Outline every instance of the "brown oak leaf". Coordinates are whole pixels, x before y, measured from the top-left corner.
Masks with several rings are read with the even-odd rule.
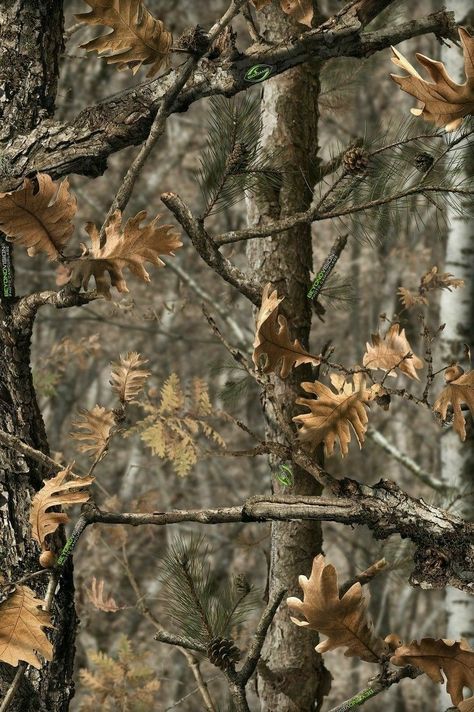
[[[147,74],[148,78],[155,76],[167,58],[172,44],[172,35],[165,27],[163,22],[153,17],[141,0],[84,0],[93,9],[88,13],[77,14],[76,19],[85,24],[92,25],[103,25],[112,28],[112,32],[98,37],[80,46],[87,51],[95,51],[99,54],[108,53],[104,58],[108,64],[116,64],[119,70],[130,68],[134,75],[142,65],[151,65]]]
[[[427,674],[433,682],[444,683],[443,672],[446,677],[447,685],[447,691],[451,698],[454,705],[459,705],[463,699],[463,687],[474,689],[474,652],[465,640],[457,641],[428,638],[424,638],[419,642],[413,641],[396,649],[391,661],[395,666],[413,665]]]
[[[82,443],[78,448],[80,452],[89,453],[91,457],[98,459],[102,457],[106,452],[112,428],[115,424],[115,417],[113,411],[107,409],[101,406],[97,405],[91,410],[80,409],[80,418],[73,422],[73,427],[77,429],[70,434],[72,438]]]
[[[141,369],[148,361],[135,352],[129,352],[125,356],[121,355],[119,362],[112,364],[111,383],[112,388],[117,394],[122,403],[133,402],[143,387],[146,380],[150,376],[150,371]]]
[[[94,578],[93,576],[90,590],[87,591],[87,595],[93,606],[99,610],[106,612],[116,612],[125,608],[123,606],[118,605],[112,596],[105,597],[104,591],[105,581],[101,578],[98,582],[95,576]]]
[[[65,507],[86,502],[89,498],[88,486],[93,482],[93,477],[87,477],[65,481],[70,472],[70,467],[58,473],[55,477],[46,480],[43,486],[35,495],[32,501],[30,516],[30,522],[32,529],[32,536],[43,548],[46,537],[54,532],[60,525],[69,522],[69,517],[65,512],[49,511],[52,507]]]
[[[380,662],[381,657],[388,649],[383,640],[375,634],[372,621],[367,610],[369,600],[360,583],[356,583],[340,598],[337,572],[333,565],[325,563],[323,554],[314,558],[310,578],[299,576],[299,584],[303,590],[304,597],[303,601],[296,597],[288,597],[287,603],[292,612],[301,614],[306,620],[290,617],[296,625],[307,627],[327,636],[327,639],[316,646],[316,651],[323,653],[341,647],[346,647],[345,656],[352,657],[356,656],[368,662]]]
[[[400,330],[400,324],[393,324],[383,338],[378,334],[371,334],[372,344],[366,343],[366,352],[363,358],[363,365],[370,369],[379,369],[391,372],[389,376],[395,376],[394,370],[397,368],[412,379],[420,380],[415,370],[423,368],[423,362],[419,357],[414,354],[405,334],[405,329]],[[407,354],[412,355],[406,358]]]
[[[318,399],[310,398],[298,398],[295,403],[307,406],[311,412],[295,416],[292,420],[302,425],[298,433],[300,440],[310,445],[312,449],[316,448],[320,443],[324,443],[325,454],[328,456],[334,453],[334,446],[338,439],[342,457],[348,453],[348,446],[351,440],[351,428],[355,434],[360,447],[364,443],[368,419],[366,408],[372,398],[372,394],[365,386],[365,378],[363,374],[356,373],[353,378],[353,383],[346,382],[340,383],[339,374],[332,374],[331,381],[337,392],[318,381],[301,383],[302,387],[305,391],[316,395]]]
[[[0,604],[0,661],[16,667],[21,660],[38,669],[42,668],[41,663],[37,655],[39,654],[48,661],[53,659],[53,647],[44,632],[44,628],[53,628],[49,614],[40,607],[45,605],[45,601],[37,598],[32,590],[26,586],[17,586],[14,592]]]
[[[305,363],[312,363],[316,365],[320,364],[320,358],[311,355],[303,348],[298,340],[291,340],[286,319],[283,315],[278,314],[278,306],[283,301],[283,297],[278,297],[277,290],[271,291],[271,284],[266,284],[263,291],[261,307],[257,316],[256,329],[254,344],[253,361],[255,365],[259,365],[261,357],[264,356],[265,361],[263,369],[264,373],[275,372],[283,379],[288,376],[292,368]]]
[[[67,179],[58,184],[54,182],[48,174],[37,174],[35,182],[26,178],[21,189],[7,193],[0,193],[0,228],[7,235],[7,240],[27,248],[28,255],[33,256],[40,252],[45,252],[51,261],[57,260],[63,248],[69,240],[74,230],[72,219],[76,212],[77,206],[75,197],[69,193],[69,184]]]
[[[466,79],[465,84],[458,84],[451,78],[442,62],[433,60],[419,53],[416,54],[417,61],[428,71],[433,82],[429,82],[423,79],[414,68],[399,51],[392,47],[393,54],[392,62],[399,67],[407,72],[408,76],[391,75],[392,79],[406,92],[413,96],[421,102],[421,108],[411,108],[411,113],[439,126],[444,126],[446,131],[456,130],[461,124],[464,117],[474,114],[474,39],[464,28],[458,28],[461,43],[463,48]]]
[[[448,407],[452,407],[454,415],[453,426],[462,441],[466,440],[466,422],[461,409],[463,403],[467,404],[474,418],[474,369],[465,374],[463,369],[456,365],[445,370],[445,379],[447,384],[441,392],[433,406],[433,411],[440,414],[442,420],[446,420]]]
[[[474,712],[474,697],[471,697],[464,700],[457,705],[460,712]]]
[[[172,225],[157,225],[160,215],[147,225],[139,225],[146,217],[146,211],[142,211],[128,220],[122,230],[122,217],[120,211],[115,211],[106,228],[106,242],[101,248],[98,228],[89,222],[85,227],[91,239],[92,246],[90,250],[83,245],[83,258],[73,261],[71,280],[73,284],[87,289],[90,279],[94,277],[98,292],[110,299],[110,287],[115,286],[119,292],[128,292],[123,270],[127,267],[137,278],[150,283],[150,277],[144,266],[146,262],[159,266],[165,266],[159,255],[173,255],[175,250],[183,245]],[[106,276],[107,272],[111,281]]]

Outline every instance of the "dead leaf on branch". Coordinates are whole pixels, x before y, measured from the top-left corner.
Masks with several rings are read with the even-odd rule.
[[[162,267],[164,264],[159,255],[173,255],[175,250],[183,245],[172,225],[158,225],[160,215],[147,225],[139,225],[147,216],[146,211],[141,211],[135,217],[128,219],[122,231],[122,217],[120,211],[115,211],[105,230],[106,236],[105,244],[101,248],[98,228],[90,222],[85,227],[91,239],[91,250],[83,245],[83,257],[71,263],[72,272],[70,281],[76,286],[86,289],[92,276],[95,280],[97,291],[110,300],[110,286],[116,287],[119,292],[129,292],[123,271],[126,267],[137,277],[145,282],[150,282],[150,276],[144,266],[146,262]]]
[[[0,604],[0,661],[16,667],[21,660],[40,670],[42,664],[37,655],[39,654],[49,662],[53,657],[53,647],[44,632],[44,628],[53,628],[50,615],[42,609],[46,602],[37,598],[32,590],[26,586],[17,586],[13,594]]]
[[[474,369],[465,374],[461,367],[455,365],[445,370],[445,379],[447,384],[441,392],[433,406],[433,411],[439,414],[444,422],[447,416],[448,408],[452,407],[454,415],[453,426],[462,441],[466,440],[466,422],[461,409],[461,406],[464,402],[469,408],[474,418]]]
[[[125,608],[125,606],[121,606],[116,603],[115,599],[111,596],[106,597],[104,591],[105,581],[101,578],[98,582],[95,576],[94,578],[93,576],[90,590],[87,591],[88,598],[94,607],[105,612],[116,612]]]
[[[425,293],[440,289],[446,289],[449,291],[464,286],[464,280],[455,277],[450,273],[438,273],[438,266],[434,266],[421,277],[417,294],[405,288],[401,287],[397,290],[404,307],[409,309],[416,305],[428,305],[428,299]]]
[[[8,241],[26,247],[29,255],[33,256],[40,252],[46,253],[51,261],[57,260],[62,250],[69,240],[74,230],[72,221],[77,209],[76,199],[69,191],[69,183],[67,178],[59,184],[54,182],[49,175],[40,173],[36,177],[36,182],[26,178],[21,189],[7,193],[0,193],[0,228],[6,235]]]
[[[263,290],[261,306],[257,317],[254,344],[253,361],[255,365],[259,365],[261,357],[265,357],[263,373],[275,372],[283,379],[289,375],[291,369],[305,363],[312,363],[317,366],[320,362],[320,358],[311,355],[303,348],[296,338],[293,342],[290,337],[286,318],[278,313],[278,307],[284,298],[278,297],[277,290],[271,291],[271,284],[267,283]]]
[[[356,373],[353,378],[353,383],[347,382],[341,383],[339,374],[331,374],[331,381],[338,392],[334,391],[320,382],[305,382],[300,385],[305,391],[316,395],[318,399],[310,398],[298,398],[295,403],[309,407],[311,412],[295,416],[292,420],[302,425],[298,433],[300,440],[314,449],[320,444],[324,443],[325,456],[333,455],[335,442],[339,441],[341,453],[343,457],[348,453],[348,446],[351,440],[351,428],[355,434],[360,447],[364,443],[368,420],[366,409],[373,395],[365,386],[365,378],[363,374]]]
[[[325,563],[324,555],[319,555],[313,559],[312,571],[309,579],[305,576],[299,576],[299,584],[303,590],[304,597],[303,601],[296,597],[289,597],[286,602],[292,611],[304,616],[306,620],[290,617],[296,625],[315,630],[327,636],[327,640],[317,644],[316,651],[322,653],[341,647],[346,647],[345,656],[352,657],[356,656],[368,662],[380,662],[381,657],[388,649],[383,640],[375,634],[372,621],[367,610],[369,600],[360,583],[355,583],[340,599],[337,572],[333,565]]]
[[[413,641],[396,649],[391,661],[395,666],[413,665],[427,674],[433,682],[444,683],[443,672],[446,677],[448,694],[450,694],[453,704],[458,706],[463,700],[463,687],[474,689],[474,654],[466,640],[459,641],[425,638],[419,642]]]
[[[113,411],[107,409],[101,406],[97,405],[91,410],[80,409],[80,418],[72,423],[73,426],[76,430],[71,433],[72,438],[82,443],[77,449],[81,452],[87,453],[95,459],[100,458],[106,452],[112,429],[115,424],[115,417]]]
[[[448,132],[459,128],[464,117],[474,114],[474,40],[464,28],[458,28],[461,43],[463,48],[466,79],[465,84],[458,84],[449,76],[443,63],[429,58],[417,52],[416,57],[419,63],[426,68],[434,82],[429,82],[423,79],[414,68],[399,51],[392,47],[393,55],[392,62],[399,67],[407,72],[408,76],[391,75],[392,79],[406,92],[413,96],[421,102],[421,108],[411,108],[411,113],[444,128]]]
[[[30,521],[33,537],[44,549],[45,538],[54,532],[61,524],[65,524],[70,520],[66,512],[48,511],[53,507],[66,507],[85,502],[89,499],[88,488],[93,481],[93,477],[87,477],[65,481],[69,474],[71,468],[69,467],[59,472],[55,477],[46,480],[42,488],[33,497],[30,515]]]
[[[108,64],[116,64],[119,70],[130,69],[134,75],[142,65],[151,65],[147,77],[154,77],[169,55],[172,43],[172,35],[165,27],[163,22],[153,17],[144,5],[141,0],[84,0],[93,10],[88,13],[77,14],[76,19],[85,24],[92,25],[104,25],[113,29],[109,34],[100,36],[80,46],[87,51],[95,51],[99,54],[108,53],[104,58]]]
[[[121,403],[130,403],[134,401],[143,388],[145,383],[151,372],[140,368],[149,362],[136,352],[130,352],[123,356],[121,354],[119,362],[112,364],[111,383],[112,388],[117,394]]]
[[[393,324],[383,338],[378,334],[371,334],[372,344],[366,343],[366,352],[363,358],[363,365],[370,369],[380,369],[386,371],[390,371],[390,376],[396,376],[395,370],[398,368],[401,372],[413,379],[420,380],[416,370],[423,368],[423,360],[414,354],[405,334],[405,329],[400,330],[400,324]],[[408,358],[407,354],[412,354]]]

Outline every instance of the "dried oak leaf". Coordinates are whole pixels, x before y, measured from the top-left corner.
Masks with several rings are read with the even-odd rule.
[[[466,440],[466,422],[461,409],[463,403],[467,404],[474,418],[474,369],[465,374],[463,369],[458,366],[453,366],[445,370],[445,379],[448,383],[441,392],[433,406],[433,411],[440,414],[442,420],[446,420],[448,407],[452,406],[454,415],[453,426],[462,441]]]
[[[43,547],[46,537],[54,532],[60,525],[68,522],[69,518],[65,512],[49,511],[52,507],[65,507],[80,503],[86,502],[89,498],[88,486],[93,482],[93,477],[65,481],[69,474],[71,468],[67,468],[58,473],[55,477],[45,481],[43,486],[35,495],[32,501],[30,520],[33,538]]]
[[[368,662],[380,662],[380,658],[388,649],[383,640],[375,634],[372,621],[367,611],[368,597],[364,592],[360,583],[355,583],[340,599],[337,572],[333,565],[326,564],[323,554],[314,558],[310,578],[299,576],[299,584],[303,590],[304,597],[303,601],[296,597],[287,598],[288,607],[294,612],[303,615],[306,620],[290,617],[296,625],[308,627],[329,637],[317,645],[316,651],[322,653],[341,647],[346,647],[345,656],[352,657],[356,656]]]
[[[72,219],[76,212],[77,206],[75,197],[69,193],[69,184],[67,179],[58,184],[53,182],[49,175],[40,173],[36,177],[37,184],[28,178],[24,180],[22,188],[8,193],[0,193],[0,227],[7,237],[7,240],[26,247],[29,255],[33,256],[40,252],[45,252],[51,261],[57,260],[63,248],[70,238],[74,230]]]
[[[134,75],[142,65],[151,65],[148,72],[147,77],[154,77],[167,58],[172,44],[172,35],[165,27],[163,22],[153,17],[140,0],[84,0],[93,10],[88,13],[77,14],[76,19],[85,24],[92,25],[104,25],[113,29],[109,34],[100,36],[80,46],[87,51],[95,51],[99,54],[108,53],[104,58],[108,64],[116,64],[119,70],[130,68]]]
[[[391,371],[390,376],[396,375],[393,371],[397,368],[412,379],[420,380],[415,370],[423,368],[423,361],[414,354],[408,341],[405,333],[405,329],[400,330],[400,324],[393,324],[383,338],[378,334],[371,334],[372,344],[366,343],[366,352],[363,358],[363,365],[370,369],[379,369],[387,371]],[[407,354],[411,354],[411,356],[406,358]]]
[[[447,289],[451,292],[451,287],[455,289],[464,286],[464,280],[459,278],[454,277],[454,275],[450,273],[439,273],[437,265],[433,267],[423,275],[420,281],[420,291],[430,291],[438,289]]]
[[[341,383],[336,374],[331,374],[331,380],[338,392],[334,391],[320,382],[305,382],[300,385],[306,392],[315,394],[318,398],[298,398],[295,403],[307,406],[311,412],[295,416],[292,420],[302,425],[298,433],[300,440],[304,443],[308,443],[312,449],[316,448],[320,443],[324,443],[325,455],[329,456],[333,454],[336,439],[339,443],[342,457],[348,453],[348,445],[351,440],[351,427],[354,432],[360,447],[364,443],[368,419],[366,409],[372,397],[371,393],[365,386],[365,378],[363,374],[356,373],[353,378],[353,383],[345,382]]]
[[[148,361],[136,352],[129,352],[125,356],[121,355],[119,362],[113,364],[110,384],[122,403],[126,403],[133,402],[143,387],[146,380],[150,376],[150,371],[141,369]]]
[[[105,583],[103,579],[97,581],[96,577],[92,577],[91,589],[87,591],[87,595],[91,603],[99,610],[106,612],[116,612],[125,608],[123,606],[118,605],[112,596],[105,597],[104,590]]]
[[[474,697],[471,697],[464,700],[457,705],[460,712],[474,712]]]
[[[44,628],[53,628],[49,614],[40,607],[46,603],[42,600],[37,598],[32,590],[26,586],[17,586],[13,594],[0,604],[0,661],[16,667],[21,660],[38,669],[42,668],[37,653],[47,660],[51,661],[53,657],[53,647],[44,632]]]
[[[110,287],[115,286],[119,292],[128,292],[123,270],[127,267],[137,278],[150,283],[150,277],[144,266],[146,262],[159,266],[165,266],[159,255],[174,255],[173,251],[183,245],[172,225],[157,225],[160,215],[147,225],[139,225],[146,217],[146,211],[142,211],[127,221],[122,231],[120,211],[115,211],[106,228],[106,240],[104,246],[100,246],[99,232],[96,226],[90,223],[86,224],[86,230],[90,236],[92,245],[91,250],[83,245],[83,257],[72,264],[71,283],[87,289],[91,277],[94,277],[98,292],[110,299]],[[107,272],[111,281],[106,277]]]
[[[290,16],[297,22],[305,25],[311,28],[314,11],[313,0],[280,0],[280,4],[283,11]]]
[[[305,363],[312,363],[316,365],[320,363],[320,359],[308,353],[295,338],[293,342],[290,337],[286,318],[278,313],[278,306],[283,301],[283,297],[278,297],[277,290],[271,291],[271,284],[267,283],[263,290],[261,307],[257,316],[256,331],[254,342],[253,363],[258,366],[261,356],[265,357],[264,373],[275,372],[283,379],[288,376],[292,368]]]
[[[395,666],[413,665],[427,674],[433,682],[444,683],[443,672],[446,677],[448,694],[450,694],[453,704],[458,706],[463,700],[463,687],[474,689],[474,652],[465,640],[457,641],[426,638],[419,642],[413,641],[396,649],[391,661]]]
[[[105,454],[112,429],[115,424],[115,417],[113,412],[101,406],[97,405],[91,410],[80,409],[80,418],[72,423],[73,427],[77,429],[70,434],[72,438],[82,443],[78,448],[80,452],[88,453],[95,459],[100,458]]]
[[[461,43],[463,48],[466,79],[465,84],[458,84],[449,76],[443,63],[429,58],[419,53],[415,54],[418,62],[428,70],[433,82],[429,82],[423,79],[416,70],[403,56],[399,51],[392,47],[393,54],[391,62],[407,72],[409,76],[403,76],[391,75],[392,79],[406,92],[413,96],[421,102],[421,108],[411,108],[411,113],[439,126],[444,126],[446,131],[456,130],[461,124],[464,117],[474,114],[474,39],[464,28],[458,28]]]
[[[428,301],[426,297],[420,294],[415,293],[405,288],[401,287],[397,290],[397,292],[404,307],[409,309],[417,305],[427,305]]]

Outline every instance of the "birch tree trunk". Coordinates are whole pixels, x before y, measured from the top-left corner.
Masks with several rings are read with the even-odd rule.
[[[287,171],[280,192],[271,199],[254,201],[249,207],[250,224],[258,224],[308,208],[312,196],[307,181],[318,160],[318,118],[319,64],[315,62],[292,70],[264,84],[262,98],[262,146],[282,150],[282,161]],[[318,641],[314,633],[301,630],[291,622],[287,608],[283,604],[275,617],[267,638],[258,672],[258,691],[262,712],[307,712],[320,709],[323,696],[329,691],[330,677],[314,648]],[[248,260],[262,284],[270,282],[285,299],[281,307],[289,322],[291,333],[307,347],[311,322],[311,302],[307,299],[312,262],[311,227],[303,225],[273,237],[251,241],[247,250]],[[299,595],[298,574],[309,574],[313,557],[321,551],[322,537],[320,524],[313,522],[272,523],[269,580],[269,593],[282,587],[288,588],[288,595]],[[284,382],[275,376],[276,393],[289,424],[296,411],[294,404],[300,382],[314,378],[310,367],[300,366]],[[280,40],[295,28],[276,3],[261,13],[261,32],[269,40]],[[284,488],[285,493],[315,495],[321,492],[319,484],[305,471],[294,468],[294,486]],[[263,406],[271,438],[277,438],[274,417],[269,403],[264,401]],[[269,463],[272,473],[277,472],[279,463],[270,457]],[[282,493],[282,486],[273,477],[273,492]]]
[[[466,371],[470,366],[463,361],[464,344],[469,345],[474,354],[474,222],[467,217],[459,217],[448,207],[447,213],[448,229],[444,270],[464,280],[464,287],[453,291],[443,290],[440,302],[440,320],[447,325],[441,335],[440,346],[442,365],[458,360]],[[474,467],[474,434],[468,430],[467,440],[463,444],[454,430],[450,428],[441,437],[441,469],[442,479],[457,491],[467,493],[461,498],[460,513],[467,521],[472,521],[474,512],[472,489],[472,474]],[[453,588],[447,588],[445,592],[445,603],[447,623],[444,637],[458,640],[462,637],[472,642],[474,638],[474,598]],[[449,74],[457,81],[465,81],[463,56],[459,49],[443,45],[441,55]],[[467,0],[453,0],[450,7],[454,12],[458,23],[467,13],[469,9]],[[441,695],[440,710],[444,711],[451,705],[449,695]]]
[[[63,17],[61,0],[13,0],[2,5],[0,12],[0,82],[3,91],[0,104],[1,117],[0,140],[4,147],[17,133],[26,133],[53,113],[57,83],[59,59],[63,45]],[[36,400],[30,368],[30,347],[32,323],[18,318],[16,311],[17,300],[10,289],[6,289],[6,280],[0,293],[0,428],[43,452],[49,452],[43,421]],[[39,465],[3,447],[0,451],[0,572],[6,581],[14,581],[28,573],[38,570],[38,549],[31,537],[29,517],[32,496],[41,486],[45,473]],[[53,611],[55,659],[40,670],[29,668],[10,708],[11,712],[62,712],[66,710],[73,690],[72,675],[76,621],[73,596],[72,570],[69,565],[62,576]],[[9,665],[0,665],[0,699],[4,696],[16,671]],[[40,596],[45,596],[45,576],[42,581],[35,579],[28,583]],[[3,266],[8,265],[10,248],[0,236]],[[8,165],[0,159],[0,172],[8,176]]]

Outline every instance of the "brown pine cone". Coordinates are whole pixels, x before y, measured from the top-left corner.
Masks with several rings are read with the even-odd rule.
[[[343,163],[346,172],[353,173],[363,173],[367,170],[369,163],[369,157],[367,152],[361,148],[356,146],[351,148],[344,154]]]
[[[239,659],[241,655],[239,648],[235,645],[233,640],[220,637],[217,637],[212,640],[208,646],[207,652],[209,660],[211,663],[220,669],[225,670],[232,668]]]
[[[417,155],[415,159],[415,165],[418,170],[424,173],[433,165],[434,159],[429,153],[423,152]]]
[[[203,28],[199,25],[185,29],[176,42],[176,46],[193,54],[199,54],[207,50],[209,45],[209,39],[207,34]]]
[[[240,142],[237,142],[231,154],[227,160],[227,171],[231,174],[235,174],[244,171],[247,166],[248,160],[248,150],[244,143]]]

